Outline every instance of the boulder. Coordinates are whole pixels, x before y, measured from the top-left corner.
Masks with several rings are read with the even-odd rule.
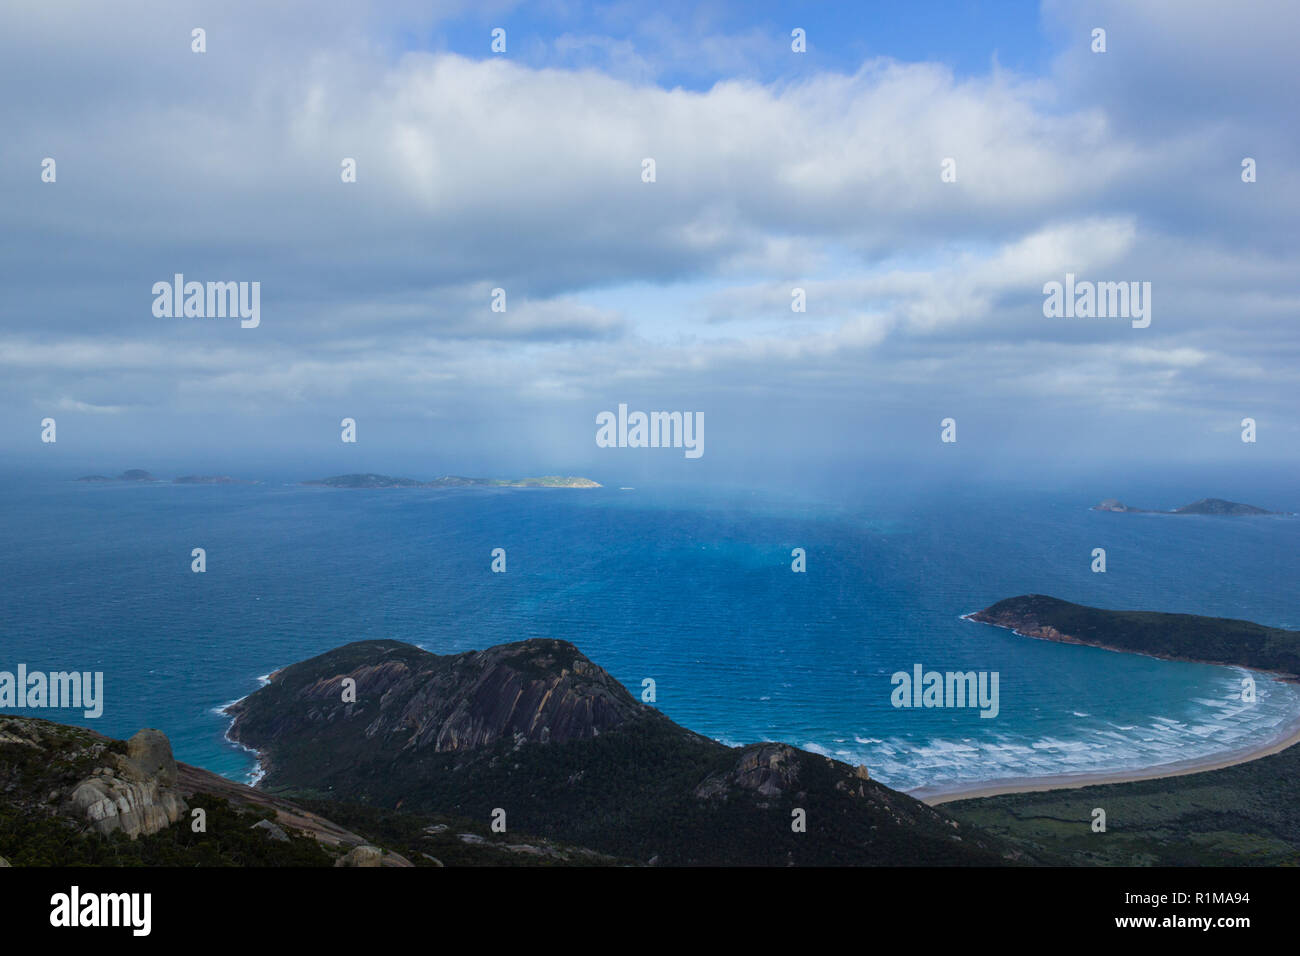
[[[290,842],[290,838],[287,833],[283,828],[269,820],[264,819],[252,825],[251,829],[262,831],[267,838],[279,842]]]
[[[374,846],[360,845],[353,848],[344,856],[334,862],[335,867],[382,867],[382,851]]]
[[[740,748],[733,770],[725,773],[716,773],[705,779],[695,790],[695,795],[700,798],[725,797],[734,790],[749,790],[763,797],[773,797],[793,790],[798,779],[800,751],[788,745],[776,743],[766,743]]]
[[[155,833],[180,820],[188,807],[176,788],[177,772],[169,741],[159,730],[143,729],[127,742],[127,755],[112,754],[115,767],[99,767],[74,787],[68,800],[68,811],[74,816],[85,821],[104,836],[120,829],[131,838]]]
[[[126,758],[131,768],[143,776],[156,779],[161,787],[175,787],[177,782],[177,769],[168,738],[161,732],[155,729],[147,728],[139,731],[127,741],[128,753]]]

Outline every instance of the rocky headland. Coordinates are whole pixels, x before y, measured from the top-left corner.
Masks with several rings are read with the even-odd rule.
[[[867,770],[777,742],[730,747],[685,729],[629,693],[623,685],[566,641],[536,639],[458,654],[440,656],[397,641],[360,641],[275,672],[267,685],[231,707],[231,738],[259,751],[266,774],[258,786],[272,792],[318,796],[397,813],[438,812],[486,821],[504,811],[509,826],[642,863],[687,865],[982,864],[1005,862],[1004,848],[916,800],[872,780]]]
[[[1024,636],[1141,654],[1165,659],[1238,666],[1276,672],[1292,680],[1300,673],[1300,632],[1270,627],[1243,620],[1151,611],[1113,611],[1073,604],[1050,596],[1030,594],[1006,599],[966,616],[970,620],[1006,628]]]

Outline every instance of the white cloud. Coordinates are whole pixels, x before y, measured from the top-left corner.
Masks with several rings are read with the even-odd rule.
[[[871,403],[891,386],[902,403],[976,395],[1067,401],[1108,414],[1126,403],[1171,410],[1176,402],[1283,404],[1275,384],[1294,383],[1295,249],[1290,231],[1300,207],[1300,181],[1287,167],[1286,98],[1262,81],[1295,69],[1281,31],[1226,22],[1209,8],[1103,6],[1114,55],[1064,54],[1046,78],[1000,72],[961,80],[943,65],[874,59],[850,74],[816,73],[765,85],[743,68],[772,41],[755,33],[733,51],[720,44],[696,53],[741,75],[702,91],[660,88],[652,80],[691,52],[661,35],[656,63],[619,39],[571,31],[553,43],[570,60],[589,50],[591,68],[533,67],[512,59],[394,51],[391,24],[408,16],[428,24],[445,8],[341,6],[333,19],[300,2],[284,9],[235,4],[211,11],[210,53],[200,60],[183,45],[195,6],[10,8],[0,15],[0,78],[10,90],[40,66],[42,109],[19,95],[0,101],[5,168],[35,170],[33,157],[58,156],[58,185],[0,183],[13,237],[0,271],[8,295],[0,307],[0,391],[7,397],[99,395],[83,409],[301,407],[336,399],[428,412],[486,389],[541,405],[593,397],[619,382],[672,394],[798,389],[841,404]],[[148,313],[150,284],[179,270],[199,278],[262,281],[264,322],[254,335],[233,326],[162,324]],[[1041,284],[1068,271],[1091,278],[1152,281],[1157,311],[1148,331],[1042,320]],[[1221,62],[1234,89],[1248,90],[1253,60],[1260,83],[1248,108],[1153,103],[1141,98],[1156,64],[1165,90]],[[1247,188],[1235,171],[1242,150],[1261,151],[1262,181]],[[1072,32],[1083,22],[1068,8],[1048,3],[1050,21]],[[808,313],[790,313],[791,286],[808,289]],[[487,291],[506,288],[508,312],[490,313]],[[342,157],[357,158],[358,183],[339,182]],[[658,182],[641,183],[641,159],[656,159]],[[940,160],[957,160],[957,182],[940,182]],[[1146,127],[1124,93],[1160,115]],[[1262,7],[1283,26],[1295,15]]]

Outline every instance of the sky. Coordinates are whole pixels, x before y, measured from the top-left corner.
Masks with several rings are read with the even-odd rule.
[[[66,472],[255,473],[592,474],[602,479],[737,480],[757,473],[909,464],[961,472],[1132,470],[1156,466],[1293,467],[1300,458],[1297,223],[1300,126],[1294,120],[1300,5],[1282,0],[1103,0],[1099,2],[446,2],[72,2],[4,5],[0,17],[0,464]],[[706,423],[704,452],[596,446],[596,415],[618,409],[701,413]],[[1150,283],[1150,322],[1044,315],[1045,285],[1078,280]],[[260,321],[155,315],[154,283],[185,280],[260,283]],[[343,418],[356,421],[356,443],[341,441]],[[944,418],[956,421],[956,442],[940,441]],[[1256,421],[1256,442],[1242,442],[1242,419]],[[44,419],[55,419],[57,441],[42,441]]]

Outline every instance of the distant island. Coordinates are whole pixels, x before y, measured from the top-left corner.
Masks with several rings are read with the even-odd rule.
[[[1217,515],[1264,515],[1291,514],[1287,512],[1273,512],[1252,505],[1239,503],[1217,498],[1204,498],[1190,504],[1168,511],[1155,511],[1131,507],[1113,498],[1109,498],[1102,501],[1090,510],[1129,513]]]
[[[444,476],[427,481],[368,473],[342,475],[301,482],[305,485],[352,489],[411,488],[479,487],[539,487],[562,488],[597,488],[602,487],[599,483],[583,477],[548,476],[506,479],[473,478],[457,476]]]
[[[479,478],[456,476],[443,476],[427,481],[370,473],[341,475],[301,482],[301,485],[351,489],[484,487],[547,488],[602,488],[599,483],[587,478],[570,476],[545,476],[510,479]],[[117,476],[89,475],[76,478],[77,482],[98,483],[123,482],[151,483],[165,481],[142,469],[130,469]],[[171,479],[172,484],[199,485],[229,485],[258,484],[259,482],[227,476],[185,475]]]
[[[1029,594],[1003,600],[965,617],[974,621],[1011,629],[1016,633],[1035,638],[1142,654],[1163,659],[1238,666],[1276,672],[1294,681],[1300,674],[1300,632],[1264,626],[1249,621],[1184,614],[1142,611],[1111,611],[1079,605],[1048,596]]]
[[[80,482],[101,482],[124,481],[151,482],[158,480],[147,471],[139,469],[130,469],[117,476],[91,475],[75,479]]]
[[[117,476],[92,475],[76,478],[80,482],[139,482],[143,483],[163,481],[149,472],[141,469],[130,469]],[[256,482],[244,479],[239,479],[228,476],[187,475],[174,478],[171,483],[176,484],[255,484]]]

